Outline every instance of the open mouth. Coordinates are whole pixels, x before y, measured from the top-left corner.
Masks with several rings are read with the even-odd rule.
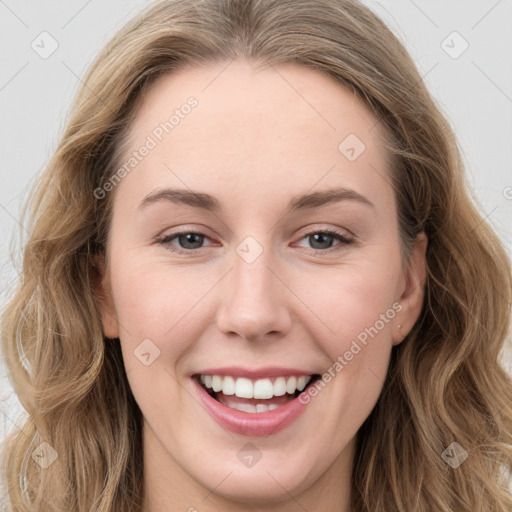
[[[202,388],[215,400],[232,409],[248,413],[261,413],[274,410],[289,403],[298,397],[320,378],[319,374],[310,375],[278,377],[262,379],[252,379],[219,375],[195,375],[194,377]]]

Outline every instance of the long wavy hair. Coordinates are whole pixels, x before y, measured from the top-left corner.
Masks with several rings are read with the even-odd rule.
[[[142,504],[142,418],[127,381],[119,343],[104,336],[94,285],[98,278],[97,259],[105,256],[114,193],[98,200],[93,192],[113,176],[120,163],[120,153],[141,99],[158,78],[188,65],[244,59],[257,65],[299,64],[327,74],[359,96],[387,129],[402,246],[409,248],[421,230],[429,237],[424,305],[419,319],[404,341],[393,348],[388,374],[379,401],[358,432],[351,486],[352,512],[459,511],[511,512],[512,498],[508,488],[512,462],[512,382],[499,361],[510,325],[512,292],[510,263],[501,243],[473,203],[465,181],[462,161],[454,134],[426,88],[412,60],[398,39],[372,11],[355,0],[166,0],[151,5],[118,32],[92,64],[75,99],[60,144],[26,201],[22,220],[29,234],[23,252],[21,279],[9,298],[2,320],[2,349],[13,388],[28,415],[20,431],[13,431],[3,444],[4,469],[13,512],[137,512]],[[452,467],[441,454],[453,455],[455,441],[469,456],[458,468]],[[49,462],[58,455],[48,467],[35,462],[34,449]]]

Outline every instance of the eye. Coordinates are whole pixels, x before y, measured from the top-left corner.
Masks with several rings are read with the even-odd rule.
[[[167,235],[157,240],[157,243],[167,247],[171,251],[189,255],[192,252],[196,252],[197,249],[201,248],[203,242],[205,238],[208,238],[206,234],[200,232],[190,231],[183,231],[168,235]],[[179,243],[179,247],[172,243],[175,239]]]
[[[203,244],[204,240],[209,238],[206,234],[194,231],[183,231],[170,234],[156,240],[156,242],[173,252],[189,255],[204,247]],[[301,241],[307,239],[311,245],[311,249],[320,253],[329,253],[335,251],[342,250],[348,245],[353,244],[353,239],[349,238],[343,234],[332,230],[317,230],[308,233],[300,239]],[[336,239],[339,243],[333,247],[333,243]]]
[[[317,231],[311,231],[305,236],[300,239],[301,240],[307,239],[313,250],[325,253],[334,251],[343,250],[348,245],[353,244],[353,239],[349,238],[343,234],[332,230],[321,230]],[[339,243],[333,247],[333,243],[336,239]]]

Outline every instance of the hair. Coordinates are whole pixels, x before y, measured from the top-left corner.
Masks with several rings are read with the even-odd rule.
[[[4,469],[12,511],[139,512],[143,498],[142,416],[127,381],[118,340],[109,340],[103,335],[100,308],[93,289],[98,277],[97,258],[105,258],[114,192],[99,200],[93,192],[115,174],[127,132],[149,87],[160,77],[187,66],[243,59],[255,65],[272,66],[294,62],[328,75],[361,98],[389,134],[390,173],[396,199],[401,242],[410,249],[418,233],[425,232],[429,241],[426,256],[427,275],[422,313],[404,341],[392,349],[387,378],[375,408],[358,431],[351,485],[351,505],[353,512],[465,511],[505,512],[512,510],[512,497],[508,488],[512,463],[512,382],[500,362],[511,319],[512,285],[510,262],[499,240],[477,209],[465,181],[463,164],[454,133],[427,90],[409,54],[395,35],[371,10],[355,0],[202,0],[167,0],[149,6],[127,24],[107,44],[91,66],[76,97],[59,145],[26,201],[22,219],[29,234],[24,248],[20,281],[12,291],[2,319],[2,347],[12,386],[28,415],[21,430],[11,432],[3,444]],[[45,469],[30,460],[31,452],[43,441],[55,450],[58,458]],[[468,457],[457,469],[449,467],[441,453],[454,441],[468,452]],[[102,284],[108,285],[108,267]]]

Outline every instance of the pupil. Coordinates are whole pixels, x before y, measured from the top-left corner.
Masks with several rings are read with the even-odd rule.
[[[191,249],[198,248],[201,246],[202,240],[202,236],[197,234],[191,233],[188,234],[180,236],[180,245],[184,246],[184,248]],[[189,243],[193,244],[192,245],[192,247],[186,245]],[[194,243],[194,237],[197,237],[197,239]],[[185,244],[181,243],[185,240]]]

